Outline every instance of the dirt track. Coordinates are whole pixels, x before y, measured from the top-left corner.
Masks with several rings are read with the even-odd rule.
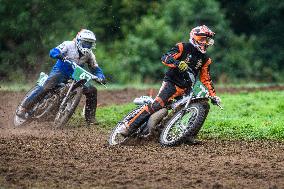
[[[79,128],[59,130],[54,130],[48,125],[32,125],[25,128],[15,129],[11,127],[11,123],[13,112],[23,93],[0,92],[0,188],[121,188],[272,188],[284,188],[284,143],[261,141],[250,142],[210,140],[196,146],[184,146],[173,148],[163,148],[153,141],[133,146],[115,147],[107,147],[106,142],[108,133],[96,128]],[[128,90],[112,92],[100,92],[99,99],[100,106],[108,104],[129,102],[136,96],[147,94],[148,91]]]

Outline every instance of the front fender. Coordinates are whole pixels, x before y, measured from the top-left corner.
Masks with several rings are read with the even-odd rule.
[[[77,82],[73,85],[72,90],[73,90],[79,87],[81,87],[88,81],[85,79],[81,79],[83,80],[75,81]]]
[[[194,97],[191,99],[191,103],[192,102],[196,103],[194,102],[200,102],[200,101],[204,102],[208,102],[210,100],[208,98],[204,97]]]

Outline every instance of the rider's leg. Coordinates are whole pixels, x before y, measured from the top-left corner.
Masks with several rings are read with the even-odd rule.
[[[87,125],[89,125],[93,123],[95,123],[95,117],[97,105],[97,89],[94,87],[84,87],[83,93],[84,93],[86,97],[85,114],[85,118]]]
[[[185,94],[184,93],[186,89],[182,89],[174,85],[173,83],[169,82],[163,82],[163,83],[158,94],[152,103],[146,106],[142,109],[131,119],[126,123],[125,128],[126,129],[122,130],[122,134],[126,135],[130,133],[138,127],[150,117],[150,115],[164,107],[168,101],[174,98],[183,94]]]
[[[52,89],[58,84],[67,80],[67,78],[62,72],[58,71],[51,71],[51,72],[49,75],[49,76],[43,86],[37,86],[34,91],[30,92],[32,93],[24,99],[20,107],[17,112],[17,115],[20,116],[24,116],[26,112],[32,108],[38,101],[46,95],[48,91]]]

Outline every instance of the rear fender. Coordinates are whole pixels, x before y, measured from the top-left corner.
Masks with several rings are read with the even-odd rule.
[[[133,102],[133,103],[137,105],[142,105],[150,103],[151,103],[155,100],[151,97],[149,96],[142,96],[138,98],[135,98]]]

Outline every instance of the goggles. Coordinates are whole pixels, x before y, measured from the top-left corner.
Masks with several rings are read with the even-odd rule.
[[[94,45],[94,42],[84,41],[82,39],[81,44],[81,45],[84,49],[85,48],[91,49]]]
[[[210,37],[204,36],[196,36],[195,39],[199,44],[204,45],[213,45],[214,44],[214,40]]]

